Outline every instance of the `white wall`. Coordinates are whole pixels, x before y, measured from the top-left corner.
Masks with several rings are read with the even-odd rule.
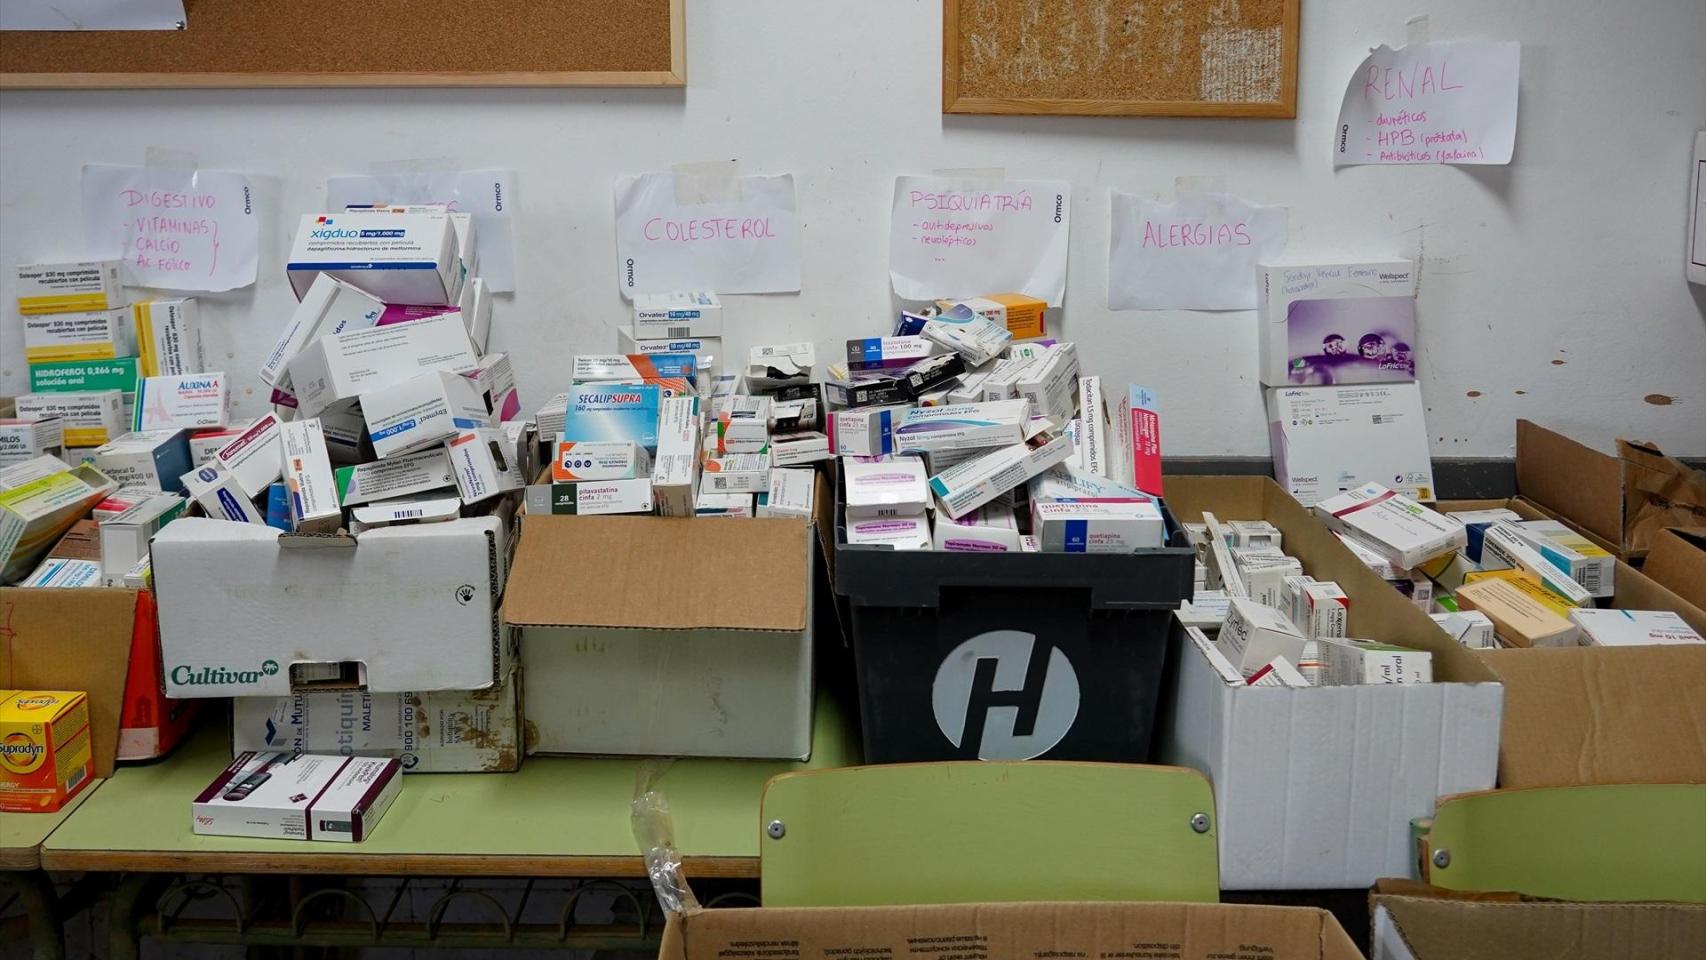
[[[499,302],[492,347],[512,351],[529,408],[563,386],[571,353],[610,349],[625,313],[614,282],[611,181],[615,175],[697,160],[739,158],[744,172],[796,172],[806,245],[802,295],[729,298],[733,345],[810,337],[828,354],[845,338],[882,333],[892,317],[886,263],[887,209],[894,175],[954,167],[1004,167],[1014,176],[1065,178],[1074,184],[1072,261],[1061,333],[1079,342],[1091,372],[1160,389],[1167,455],[1266,455],[1267,440],[1255,366],[1254,314],[1110,313],[1105,309],[1108,190],[1170,195],[1176,176],[1217,176],[1248,199],[1290,206],[1292,253],[1421,256],[1421,371],[1436,456],[1510,456],[1514,417],[1533,417],[1591,440],[1638,434],[1680,455],[1706,455],[1706,295],[1682,280],[1686,174],[1694,130],[1706,127],[1706,4],[1699,0],[1396,3],[1391,0],[1307,0],[1304,11],[1297,121],[942,117],[939,106],[940,4],[933,0],[689,0],[687,29],[690,88],[682,91],[542,90],[40,92],[0,95],[0,264],[75,258],[79,252],[78,171],[85,161],[140,163],[148,145],[195,151],[205,167],[246,170],[275,178],[258,289],[210,298],[210,355],[247,376],[292,304],[280,266],[296,215],[319,209],[326,175],[366,171],[369,161],[432,157],[518,169],[520,292]],[[1524,45],[1517,157],[1509,168],[1331,168],[1330,135],[1348,75],[1369,45],[1403,42],[1406,16],[1429,12],[1434,35],[1520,39]],[[8,315],[0,339],[0,392],[27,389],[18,320]],[[10,277],[0,272],[0,300],[11,302]],[[245,411],[260,411],[260,396],[242,396]]]

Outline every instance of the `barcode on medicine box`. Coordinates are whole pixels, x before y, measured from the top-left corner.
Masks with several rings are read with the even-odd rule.
[[[720,490],[725,489],[728,485],[728,478],[721,476],[717,476],[713,478],[713,488]]]
[[[420,509],[413,509],[411,510],[403,510],[395,511],[393,515],[397,520],[418,518],[424,516],[424,510]]]
[[[1380,425],[1388,419],[1379,414],[1375,414],[1371,416],[1373,425]]]
[[[1589,592],[1597,594],[1600,590],[1601,570],[1597,567],[1588,567],[1581,570],[1578,580],[1581,586]]]
[[[68,793],[79,785],[87,775],[87,767],[80,767],[73,771],[64,784],[63,790]]]
[[[690,337],[692,328],[689,326],[673,326],[667,328],[667,337],[673,339]]]

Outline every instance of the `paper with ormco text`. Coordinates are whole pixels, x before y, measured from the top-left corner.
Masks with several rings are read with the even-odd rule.
[[[258,263],[258,219],[254,188],[246,174],[177,168],[90,164],[83,167],[82,191],[84,230],[90,259],[122,259],[127,285],[186,291],[225,291],[255,283]]]
[[[1509,164],[1513,153],[1518,104],[1520,43],[1512,41],[1459,40],[1424,43],[1395,50],[1384,45],[1373,50],[1354,73],[1346,92],[1335,132],[1334,155],[1336,166],[1359,164]]]
[[[890,274],[896,296],[910,300],[959,299],[994,293],[1025,293],[1059,307],[1064,297],[1072,189],[1067,182],[904,176],[896,179],[890,230]]]
[[[518,201],[515,172],[499,168],[466,171],[432,170],[332,177],[327,180],[327,212],[341,211],[350,204],[444,204],[449,212],[469,213],[474,227],[478,274],[492,292],[513,292],[516,288],[516,268],[512,224]]]
[[[797,292],[801,285],[801,238],[793,175],[683,178],[673,173],[655,172],[616,178],[614,189],[618,287],[626,298],[638,293],[700,291],[730,294]]]
[[[1251,310],[1257,306],[1256,264],[1279,256],[1287,240],[1288,213],[1285,207],[1256,205],[1226,193],[1184,194],[1171,204],[1115,191],[1111,196],[1111,233],[1108,276],[1108,307],[1112,310],[1146,309]]]

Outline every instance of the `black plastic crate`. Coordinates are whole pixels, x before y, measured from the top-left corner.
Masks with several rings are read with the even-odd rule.
[[[866,762],[876,763],[972,759],[1031,759],[1144,762],[1148,759],[1172,613],[1192,592],[1194,553],[1170,511],[1164,509],[1170,545],[1131,554],[983,553],[904,551],[846,543],[844,511],[838,501],[835,585],[850,611]]]

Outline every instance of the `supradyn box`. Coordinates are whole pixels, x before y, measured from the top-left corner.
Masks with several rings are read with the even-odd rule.
[[[722,305],[715,294],[698,292],[671,292],[665,293],[635,293],[633,300],[633,336],[638,339],[677,339],[720,336],[722,332]]]
[[[569,391],[561,434],[562,441],[634,442],[649,450],[656,450],[661,397],[656,385],[609,385],[589,384],[574,387]]]
[[[279,384],[290,361],[310,343],[322,335],[376,327],[386,307],[384,303],[357,287],[323,273],[316,277],[305,292],[260,371],[260,377],[268,386]]]
[[[354,285],[386,303],[453,305],[460,288],[460,267],[453,224],[447,214],[358,213],[303,215],[286,266],[287,276],[299,300],[303,297],[318,275],[325,273]]]
[[[447,314],[395,325],[320,336],[291,360],[287,368],[302,416],[314,416],[338,401],[355,399],[363,392],[385,387],[435,369],[461,374],[476,369],[479,359],[458,316]]]
[[[1414,382],[1355,386],[1282,387],[1268,391],[1270,435],[1276,475],[1279,484],[1306,506],[1365,483],[1379,483],[1423,503],[1435,499],[1432,462],[1420,389]]]
[[[489,425],[487,409],[483,398],[472,382],[459,374],[446,371],[431,371],[360,395],[360,405],[376,456],[383,458],[412,452],[441,443],[461,432]]]
[[[1407,381],[1415,379],[1416,309],[1416,271],[1411,261],[1392,261],[1306,265],[1262,265],[1257,268],[1261,295],[1258,302],[1260,381],[1269,386]]]
[[[907,411],[899,425],[893,429],[893,447],[904,452],[932,453],[946,450],[1006,446],[1022,443],[1032,408],[1030,401],[1021,399],[996,402],[913,408]]]
[[[192,803],[192,832],[203,835],[355,842],[367,839],[401,790],[400,763],[395,759],[308,754],[242,752]]]
[[[193,299],[146,299],[131,306],[136,329],[143,377],[184,375],[203,371],[206,364],[197,302]]]
[[[48,812],[58,810],[67,800],[86,787],[93,775],[88,699],[83,692],[27,690],[0,690],[0,811],[27,812]]]
[[[132,429],[139,431],[170,429],[190,429],[225,426],[229,421],[230,400],[227,381],[223,371],[146,377],[139,382]]]
[[[121,307],[87,312],[46,314],[24,317],[25,360],[30,363],[111,359],[136,355],[135,331],[128,310]]]
[[[26,317],[44,314],[117,309],[125,304],[121,272],[121,263],[118,259],[72,263],[19,265],[16,270],[18,312]]]
[[[81,447],[98,446],[127,432],[130,424],[124,418],[122,393],[117,390],[103,391],[39,393],[28,394],[15,398],[15,407],[18,417],[28,419],[59,418],[63,424],[63,440],[66,447]]]

